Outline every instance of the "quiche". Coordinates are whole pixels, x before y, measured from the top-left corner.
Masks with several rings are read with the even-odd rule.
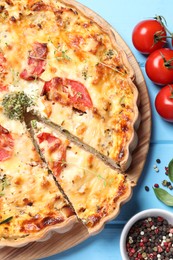
[[[114,170],[109,167],[92,154],[91,154],[80,148],[68,140],[61,134],[56,132],[42,124],[34,121],[33,128],[35,136],[39,149],[53,174],[70,201],[78,217],[87,227],[90,233],[97,232],[98,224],[103,225],[107,218],[111,219],[111,216],[115,216],[115,212],[118,212],[120,203],[127,197],[127,194],[131,195],[131,186],[130,181],[127,180],[124,173],[119,172],[118,170]]]
[[[132,158],[131,154],[137,144],[137,130],[140,120],[138,109],[139,99],[138,91],[134,83],[134,74],[125,53],[117,43],[112,31],[93,17],[84,13],[82,9],[74,0],[1,0],[0,5],[0,246],[21,246],[30,242],[42,240],[49,237],[50,231],[67,232],[77,221],[85,226],[90,234],[95,234],[101,230],[105,222],[112,219],[118,214],[121,205],[131,197],[131,182],[125,173],[130,165]]]
[[[0,122],[0,246],[20,246],[33,241],[46,238],[49,230],[56,230],[57,232],[68,231],[77,221],[74,211],[57,186],[52,176],[46,166],[40,158],[34,147],[29,134],[23,125],[18,122],[11,122],[1,115]]]

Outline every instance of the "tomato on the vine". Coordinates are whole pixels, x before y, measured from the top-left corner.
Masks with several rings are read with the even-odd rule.
[[[157,19],[150,19],[139,22],[135,27],[132,33],[132,41],[136,49],[140,52],[144,54],[149,54],[158,49],[163,47],[165,45],[166,41],[166,30],[164,26],[163,27],[162,18],[159,16],[155,18]]]
[[[146,69],[147,76],[156,84],[161,85],[165,85],[173,83],[173,50],[172,50],[168,48],[162,48],[158,50],[157,50],[150,54],[148,58],[147,59],[145,67]]]
[[[158,113],[161,117],[170,122],[173,122],[173,83],[172,85],[168,85],[162,88],[157,95],[155,101],[155,106]]]

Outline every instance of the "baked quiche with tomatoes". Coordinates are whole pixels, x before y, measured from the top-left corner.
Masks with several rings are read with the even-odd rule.
[[[117,44],[111,29],[94,18],[84,13],[82,7],[74,1],[58,0],[1,0],[0,5],[0,190],[0,246],[18,246],[45,238],[49,231],[65,232],[71,228],[76,221],[81,221],[91,235],[101,230],[105,222],[113,218],[118,214],[120,205],[130,198],[131,192],[131,183],[124,172],[131,164],[131,154],[137,143],[136,130],[139,124],[138,99],[138,92],[134,82],[134,73],[123,50]]]
[[[94,155],[80,148],[76,145],[68,140],[61,134],[54,131],[43,124],[34,121],[33,129],[37,143],[41,152],[53,174],[72,204],[75,211],[78,217],[86,226],[91,235],[98,231],[98,224],[103,225],[106,220],[111,218],[115,215],[115,211],[119,210],[119,204],[127,198],[127,194],[131,195],[131,189],[130,180],[126,179],[125,175],[117,170],[112,169]]]

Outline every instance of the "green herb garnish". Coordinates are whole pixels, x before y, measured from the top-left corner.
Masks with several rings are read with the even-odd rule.
[[[36,130],[37,126],[37,121],[36,120],[32,120],[31,123],[32,128],[35,128]]]
[[[111,186],[114,181],[114,178],[109,178],[109,180],[105,180],[107,179],[103,177],[104,176],[98,175],[96,176],[101,179],[102,181],[103,179],[103,183],[106,188],[107,184],[109,186]]]
[[[100,175],[97,175],[98,178],[102,179],[105,187],[106,187],[107,183],[105,178]]]
[[[61,56],[59,58],[59,56],[55,58],[58,60],[69,60],[70,62],[71,59],[66,53],[69,51],[67,50],[62,51],[64,50],[57,50],[61,52]],[[57,51],[56,49],[54,52],[55,56],[56,55]]]
[[[1,189],[0,196],[4,196],[4,192],[5,188],[9,186],[10,184],[5,174],[4,176],[3,174],[2,178],[0,175],[0,181]]]
[[[114,55],[114,51],[111,49],[110,49],[106,52],[106,56],[110,59],[112,59],[112,58]]]
[[[61,167],[65,166],[66,164],[66,160],[62,159],[61,163]]]
[[[19,81],[19,74],[18,70],[17,72],[13,69],[11,69],[11,73],[13,78],[13,85],[16,86]]]
[[[173,206],[173,196],[170,194],[165,190],[161,188],[153,188],[155,194],[158,199],[168,206]]]
[[[125,105],[125,100],[126,98],[124,94],[120,99],[120,105]]]
[[[77,92],[77,97],[82,98],[83,96],[81,92]]]
[[[10,222],[12,220],[13,216],[10,217],[0,222],[0,225]]]
[[[67,60],[71,60],[71,58],[66,54],[67,50],[63,51],[62,52],[62,57]]]
[[[32,99],[29,97],[23,92],[16,92],[5,95],[5,96],[2,102],[2,105],[4,109],[4,113],[11,119],[23,121],[24,119],[24,115],[28,107],[29,107],[34,104],[33,103]]]
[[[83,70],[82,73],[83,78],[84,76],[84,80],[87,80],[88,76],[88,74],[87,70]]]

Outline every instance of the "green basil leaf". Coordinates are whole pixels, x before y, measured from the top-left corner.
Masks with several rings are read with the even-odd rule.
[[[13,217],[12,216],[0,222],[0,225],[7,223],[11,221]]]
[[[169,206],[173,206],[173,196],[170,194],[165,190],[161,188],[153,188],[155,194],[157,198],[165,204]]]
[[[169,162],[168,169],[168,174],[169,178],[173,183],[173,159]]]

